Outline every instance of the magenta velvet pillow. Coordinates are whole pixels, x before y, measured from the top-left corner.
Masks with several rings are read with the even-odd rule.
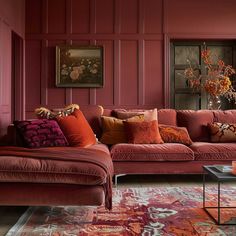
[[[56,121],[52,120],[44,119],[39,119],[37,120],[33,120],[15,121],[14,124],[15,125],[18,132],[23,139],[24,143],[25,146],[30,148],[49,147],[61,146],[65,146],[69,145],[65,137]]]

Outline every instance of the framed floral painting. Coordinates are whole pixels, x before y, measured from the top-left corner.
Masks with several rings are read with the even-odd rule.
[[[61,46],[56,46],[56,86],[59,87],[103,87],[103,47],[99,46],[72,46],[65,45]]]

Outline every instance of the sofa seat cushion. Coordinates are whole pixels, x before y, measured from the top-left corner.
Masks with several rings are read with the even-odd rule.
[[[218,143],[198,142],[194,142],[190,147],[193,151],[194,152],[195,160],[201,161],[206,160],[228,160],[228,161],[232,160],[236,160],[236,143]]]
[[[29,149],[17,147],[2,147],[0,151],[0,182],[13,182],[36,183],[55,183],[89,185],[103,185],[107,180],[107,172],[103,165],[108,167],[112,174],[113,167],[108,148],[102,144],[96,144],[90,148],[66,147],[33,149],[34,153]],[[95,163],[101,160],[101,165]],[[16,155],[13,155],[15,151]]]
[[[193,152],[191,149],[184,145],[180,144],[169,143],[163,144],[127,144],[121,143],[123,144],[117,144],[111,147],[111,156],[113,161],[190,161],[194,159]]]

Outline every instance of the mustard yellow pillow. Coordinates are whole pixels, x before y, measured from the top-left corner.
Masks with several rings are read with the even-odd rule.
[[[142,114],[124,120],[113,117],[102,116],[101,119],[102,123],[102,127],[103,131],[100,141],[105,144],[111,145],[119,143],[127,143],[127,140],[126,133],[125,133],[123,121],[127,121],[140,122],[144,121],[144,115]]]

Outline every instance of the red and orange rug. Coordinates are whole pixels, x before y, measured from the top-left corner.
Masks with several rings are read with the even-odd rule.
[[[114,189],[113,196],[113,210],[109,212],[102,207],[98,207],[98,218],[96,222],[96,215],[93,208],[89,207],[32,207],[23,215],[15,226],[8,232],[7,236],[88,236],[103,235],[116,236],[120,235],[127,236],[136,236],[140,235],[147,236],[165,235],[172,236],[178,235],[183,236],[199,235],[204,236],[217,236],[236,235],[236,226],[217,226],[202,208],[202,187],[158,187],[156,188],[144,188]],[[232,204],[236,205],[236,188],[231,188],[227,187],[222,190],[222,202],[225,206]],[[208,204],[211,205],[217,201],[217,189],[211,186],[207,190],[208,194]],[[224,221],[232,222],[234,215],[236,218],[236,211],[231,210],[224,211],[222,216]],[[81,224],[80,222],[92,221],[92,223]]]

